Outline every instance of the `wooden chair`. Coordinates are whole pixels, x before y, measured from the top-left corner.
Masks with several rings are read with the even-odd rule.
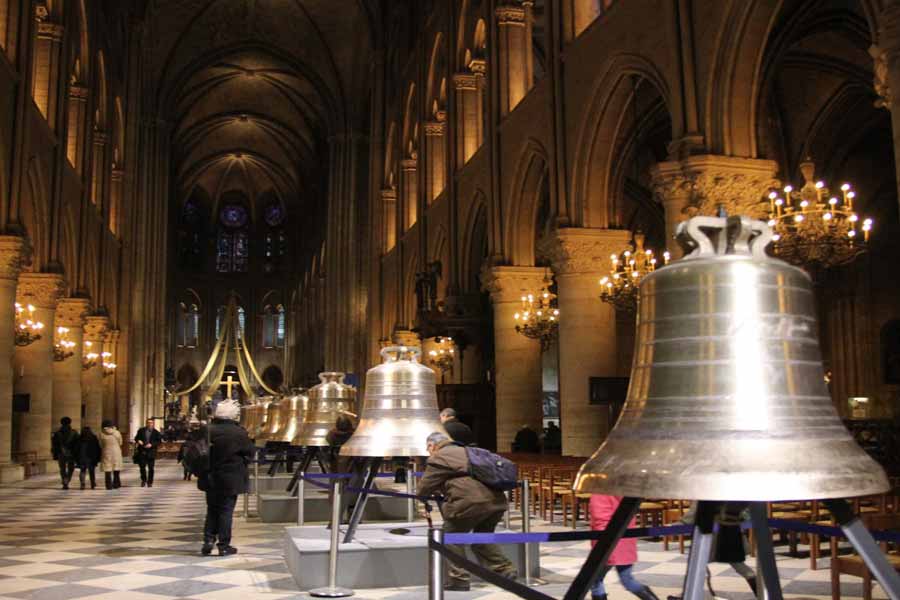
[[[831,555],[831,570],[832,600],[840,600],[840,575],[845,574],[863,578],[863,600],[872,600],[872,575],[859,555],[838,556],[836,539],[832,544]],[[882,530],[897,531],[900,527],[900,515],[896,514],[875,515],[877,514],[862,514],[861,518],[866,527],[871,530]],[[882,542],[881,546],[891,565],[900,572],[900,556],[896,552],[888,553],[887,544]]]
[[[675,500],[670,500],[666,502],[666,507],[662,513],[662,521],[663,525],[672,525],[681,524],[687,506],[689,506],[689,501]],[[668,552],[670,541],[674,536],[678,541],[679,552],[684,555],[685,549],[685,543],[686,535],[680,534],[676,536],[667,535],[663,537],[663,549]]]

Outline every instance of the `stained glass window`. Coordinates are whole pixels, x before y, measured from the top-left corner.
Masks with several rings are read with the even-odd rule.
[[[279,348],[284,346],[285,336],[285,311],[283,306],[280,304],[274,307],[268,304],[264,309],[262,318],[263,340],[263,348]]]
[[[238,321],[238,339],[243,339],[245,331],[245,309],[239,305],[237,309]],[[217,311],[216,326],[216,338],[218,338],[221,333],[224,323],[224,319],[226,311],[226,306],[220,306]]]
[[[284,218],[284,212],[280,204],[276,203],[272,203],[265,208],[264,217],[267,224],[272,227],[277,227],[283,224]]]
[[[177,347],[186,348],[194,348],[198,347],[199,337],[200,310],[198,304],[190,304],[190,306],[183,302],[179,302],[179,307],[177,337],[176,343]]]
[[[250,254],[249,245],[249,238],[246,228],[248,220],[248,213],[242,205],[234,204],[227,204],[220,210],[220,222],[222,226],[219,231],[218,236],[216,262],[216,270],[220,273],[229,273],[233,272],[242,273],[248,271]]]
[[[247,211],[242,205],[236,204],[230,204],[223,206],[220,212],[220,221],[225,227],[236,228],[244,227],[248,221],[248,215]]]

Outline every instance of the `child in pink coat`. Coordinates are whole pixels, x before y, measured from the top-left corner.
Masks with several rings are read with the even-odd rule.
[[[608,600],[603,581],[610,568],[615,566],[621,583],[629,591],[642,600],[659,600],[649,587],[637,581],[632,574],[632,568],[637,559],[637,542],[635,538],[622,538],[611,553],[606,565],[600,574],[592,589],[592,600]],[[590,521],[592,530],[604,530],[608,524],[619,505],[622,497],[596,494],[592,494],[590,501]],[[634,527],[636,523],[632,522],[628,527]]]

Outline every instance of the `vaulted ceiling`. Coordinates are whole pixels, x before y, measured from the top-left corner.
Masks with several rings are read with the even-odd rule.
[[[371,27],[365,0],[151,0],[147,3],[143,44],[146,92],[160,115],[173,125],[173,170],[177,177],[178,201],[184,201],[198,185],[211,200],[209,215],[214,215],[224,193],[237,191],[245,194],[252,214],[259,214],[258,200],[271,192],[294,214],[305,209],[304,202],[321,201],[328,158],[327,139],[330,135],[363,127],[368,114],[368,61]]]

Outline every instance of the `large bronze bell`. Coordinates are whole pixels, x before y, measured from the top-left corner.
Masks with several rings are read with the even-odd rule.
[[[367,372],[364,402],[359,424],[354,434],[340,449],[341,456],[364,457],[414,457],[427,456],[426,443],[427,436],[434,432],[445,432],[439,418],[434,370],[418,363],[422,349],[402,346],[391,346],[382,349],[383,364],[374,367]]]
[[[839,498],[881,493],[890,487],[880,466],[858,447],[837,416],[825,384],[819,346],[813,287],[806,272],[764,253],[772,235],[766,223],[745,218],[696,217],[678,227],[678,239],[689,253],[682,259],[648,274],[640,284],[635,351],[627,400],[620,419],[605,442],[583,466],[573,487],[578,491],[637,497],[748,501]]]
[[[356,414],[356,388],[344,383],[345,374],[340,372],[324,372],[319,374],[320,383],[312,387],[308,391],[309,402],[303,417],[303,423],[293,441],[293,445],[311,447],[329,447],[326,437],[328,433],[335,425],[337,418],[343,414],[348,414],[352,416]]]
[[[266,418],[263,426],[256,437],[256,443],[271,441],[275,441],[275,435],[281,427],[282,421],[281,419],[282,403],[287,399],[275,397],[269,403],[266,409]]]
[[[267,418],[267,409],[273,397],[258,397],[252,406],[253,413],[252,426],[247,428],[248,435],[252,439],[257,438],[264,430]]]
[[[280,403],[280,426],[272,435],[269,441],[286,442],[292,442],[296,436],[302,423],[304,413],[307,408],[309,399],[306,394],[299,392],[284,398]]]

